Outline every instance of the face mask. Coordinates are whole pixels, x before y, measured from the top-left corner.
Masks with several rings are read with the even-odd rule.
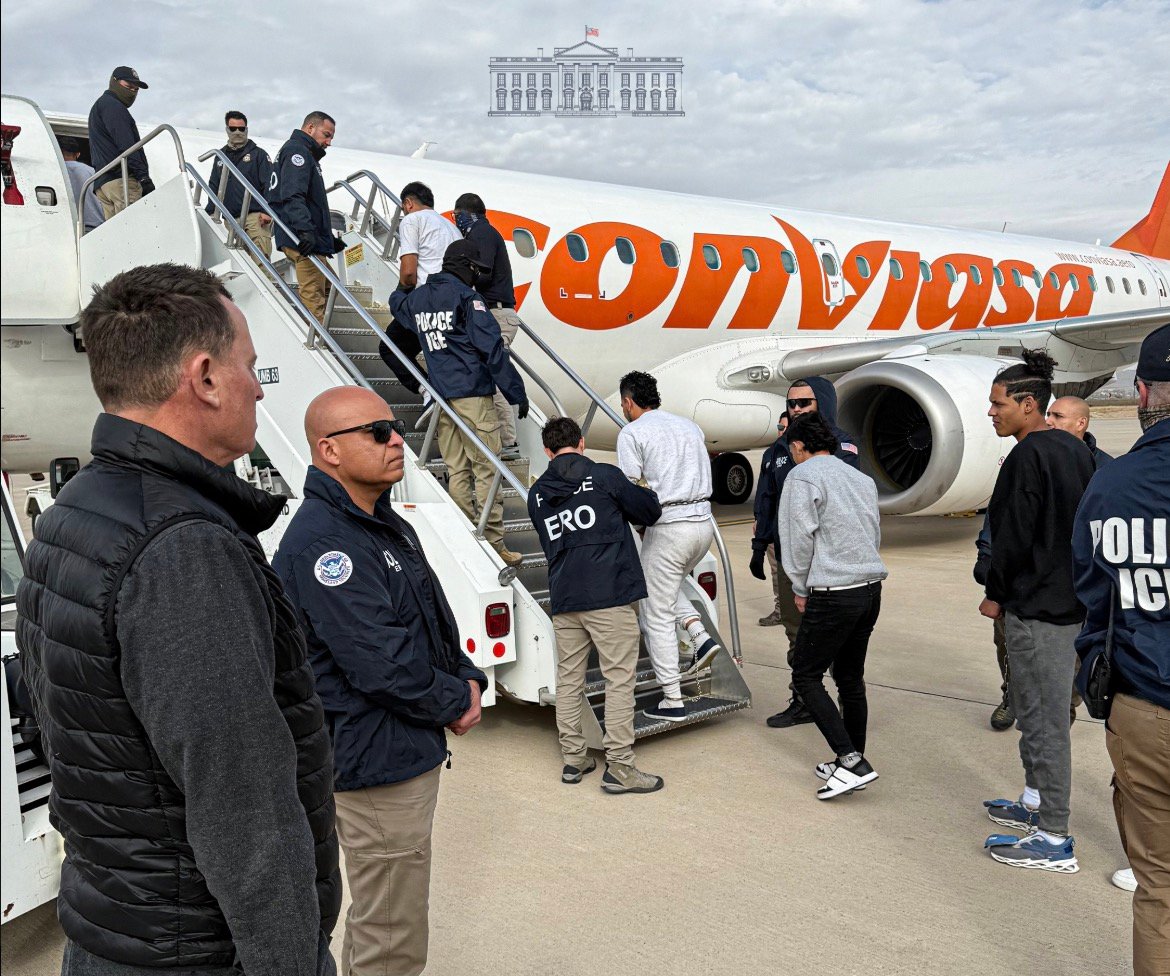
[[[233,149],[238,149],[245,145],[248,139],[248,134],[246,130],[242,131],[234,131],[228,130],[227,139],[228,146]]]
[[[116,80],[111,80],[109,89],[121,103],[128,108],[133,104],[136,99],[138,92],[135,90],[125,88]]]
[[[459,231],[466,237],[471,228],[478,219],[477,215],[464,211],[460,211],[455,214],[455,223]]]
[[[1140,426],[1143,432],[1148,430],[1154,425],[1162,421],[1170,418],[1170,405],[1162,405],[1164,406],[1146,407],[1139,407],[1137,412]]]

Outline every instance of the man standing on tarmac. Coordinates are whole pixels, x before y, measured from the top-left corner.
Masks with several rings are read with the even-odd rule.
[[[91,109],[88,120],[91,162],[95,170],[100,171],[141,139],[138,129],[129,109],[136,99],[138,91],[150,88],[130,66],[119,66],[113,71],[108,88],[95,102]],[[116,166],[95,181],[96,196],[107,220],[155,189],[149,174],[149,167],[144,151],[139,149],[127,157],[128,179],[123,183],[121,166]]]
[[[123,271],[100,288],[81,316],[94,388],[104,408],[93,429],[92,461],[62,488],[53,506],[38,518],[18,593],[18,645],[52,773],[51,816],[65,843],[57,912],[67,940],[62,967],[63,976],[199,973],[208,976],[334,974],[328,943],[341,903],[329,736],[296,614],[255,535],[273,526],[287,499],[255,489],[236,476],[231,464],[255,446],[256,404],[263,397],[246,320],[214,275],[204,269],[165,264]]]
[[[1018,801],[1000,799],[984,802],[992,822],[1026,831],[1026,836],[991,835],[984,843],[993,859],[1006,865],[1067,873],[1079,870],[1068,828],[1072,765],[1068,703],[1077,660],[1073,642],[1085,614],[1073,591],[1071,539],[1076,508],[1093,473],[1093,461],[1087,446],[1072,434],[1047,427],[1043,414],[1051,396],[1054,360],[1041,350],[1024,350],[1023,363],[1003,369],[992,383],[989,413],[998,436],[1015,438],[1017,442],[1002,464],[988,508],[991,533],[991,562],[980,612],[991,620],[1003,615],[1013,708],[1020,733],[1020,753],[1025,775],[1025,789]]]
[[[397,323],[419,337],[425,357],[429,384],[494,455],[500,454],[499,422],[491,400],[496,387],[503,389],[509,403],[517,404],[521,420],[528,415],[528,402],[523,382],[510,360],[498,327],[478,294],[470,287],[477,274],[474,244],[460,239],[448,246],[440,272],[429,275],[426,283],[408,291],[401,285],[390,296],[389,305]],[[496,473],[494,465],[443,411],[439,418],[437,432],[439,448],[448,469],[450,495],[473,524],[488,502],[489,488]],[[524,556],[506,549],[504,542],[502,495],[497,492],[485,530],[485,538],[508,566],[519,566]],[[382,358],[396,371],[405,369],[389,350],[382,349]]]
[[[623,376],[619,385],[622,410],[629,423],[620,431],[617,443],[618,464],[629,481],[644,482],[657,496],[664,512],[658,521],[645,529],[640,558],[648,592],[641,605],[641,620],[655,673],[664,693],[660,704],[645,710],[646,715],[659,721],[684,722],[687,716],[681,690],[677,626],[683,626],[695,649],[689,672],[696,672],[711,662],[721,646],[708,634],[691,602],[682,594],[682,583],[710,548],[715,534],[709,499],[712,489],[711,466],[702,430],[691,421],[660,409],[661,400],[654,376],[636,370]]]
[[[1094,475],[1077,510],[1073,533],[1073,570],[1077,597],[1086,609],[1085,622],[1075,643],[1082,663],[1078,684],[1091,708],[1095,697],[1090,679],[1105,659],[1112,668],[1112,700],[1107,716],[1095,711],[1095,717],[1107,717],[1106,744],[1114,767],[1113,792],[1116,822],[1137,886],[1133,901],[1133,971],[1136,976],[1162,976],[1170,971],[1170,567],[1167,526],[1170,521],[1170,326],[1163,326],[1144,339],[1137,366],[1138,418],[1144,433],[1130,452]]]
[[[484,201],[475,193],[464,193],[459,196],[454,205],[454,217],[456,226],[466,239],[476,245],[479,261],[486,269],[475,286],[499,326],[505,347],[510,348],[522,323],[517,313],[511,266],[504,238],[488,221]],[[502,446],[501,457],[507,459],[519,457],[520,451],[516,436],[516,423],[512,408],[498,389],[493,398],[501,426]]]
[[[318,396],[306,411],[305,428],[312,456],[302,504],[287,527],[273,565],[283,579],[307,637],[314,673],[333,738],[338,836],[344,851],[351,900],[341,954],[344,976],[413,976],[424,971],[428,953],[428,909],[432,828],[442,764],[448,757],[444,727],[461,736],[479,723],[486,676],[462,653],[456,620],[414,529],[390,507],[390,489],[404,477],[402,427],[379,395],[356,387],[337,387]]]
[[[228,111],[225,116],[227,143],[223,148],[224,154],[265,201],[271,193],[274,176],[273,164],[266,151],[255,144],[248,136],[248,120],[241,111]],[[242,222],[245,233],[266,257],[271,257],[273,233],[271,219],[254,193],[249,200],[249,209]],[[242,183],[229,173],[222,200],[233,219],[239,220],[243,206],[244,189]],[[219,194],[223,171],[222,162],[216,157],[211,173],[209,184],[214,193]],[[214,206],[209,202],[206,209],[210,215],[216,212]]]
[[[637,770],[633,761],[636,667],[641,643],[635,604],[648,593],[629,524],[645,526],[655,523],[663,512],[653,491],[630,483],[619,468],[587,459],[582,431],[574,419],[562,417],[547,422],[541,435],[550,466],[529,490],[528,512],[549,562],[549,586],[557,652],[556,714],[563,760],[562,783],[577,783],[597,765],[587,753],[582,727],[582,708],[587,706],[584,690],[590,647],[596,648],[606,688],[604,724],[607,767],[600,787],[608,793],[648,793],[662,789],[663,779]]]
[[[295,237],[278,227],[276,231],[276,244],[295,267],[301,301],[318,322],[323,322],[329,288],[328,280],[313,262],[312,257],[325,259],[345,249],[345,243],[333,234],[329,207],[320,162],[334,138],[336,125],[332,117],[323,112],[315,111],[307,114],[300,130],[294,130],[278,154],[275,167],[278,182],[268,198],[277,216]]]
[[[775,610],[759,622],[762,627],[783,624],[788,644],[786,657],[789,668],[793,667],[796,635],[801,623],[801,616],[797,610],[791,582],[783,570],[778,546],[777,513],[784,481],[794,465],[785,435],[781,434],[777,441],[765,452],[754,504],[754,526],[750,570],[757,579],[764,580],[764,563],[766,554],[772,571]],[[823,377],[814,376],[793,382],[788,392],[787,413],[791,423],[801,416],[817,413],[828,423],[839,445],[833,455],[855,469],[860,469],[858,449],[852,436],[837,426],[837,397],[833,384]],[[814,717],[801,700],[790,678],[790,701],[787,708],[765,720],[770,728],[785,728],[813,722]]]
[[[1064,396],[1053,401],[1046,413],[1046,422],[1049,427],[1063,430],[1083,440],[1092,454],[1095,470],[1099,469],[1105,464],[1113,460],[1113,457],[1098,447],[1095,437],[1088,429],[1090,418],[1090,406],[1084,399],[1074,396]]]

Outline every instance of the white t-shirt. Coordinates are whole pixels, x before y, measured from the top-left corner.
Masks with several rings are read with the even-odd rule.
[[[448,246],[462,237],[455,225],[433,209],[414,211],[404,216],[400,221],[398,230],[400,242],[399,256],[415,254],[418,258],[417,284],[423,284],[429,275],[440,272],[444,255]]]
[[[618,465],[630,480],[643,479],[658,496],[664,510],[658,524],[680,521],[703,521],[711,515],[711,508],[708,499],[712,492],[711,465],[702,430],[692,421],[660,409],[654,409],[644,413],[620,431],[617,443]]]

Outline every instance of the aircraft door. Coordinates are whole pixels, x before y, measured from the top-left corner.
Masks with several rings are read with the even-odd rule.
[[[827,306],[834,307],[842,304],[845,298],[845,284],[840,261],[835,245],[830,241],[823,239],[813,239],[811,242],[821,267],[824,301]]]
[[[1154,280],[1159,301],[1158,305],[1170,305],[1170,294],[1166,278],[1159,268],[1145,256],[1134,252],[1130,252],[1138,262],[1140,266],[1151,274]]]

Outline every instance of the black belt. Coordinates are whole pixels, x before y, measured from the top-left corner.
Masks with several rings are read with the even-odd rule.
[[[515,306],[496,301],[497,302],[489,302],[489,307],[497,309],[514,309]]]

